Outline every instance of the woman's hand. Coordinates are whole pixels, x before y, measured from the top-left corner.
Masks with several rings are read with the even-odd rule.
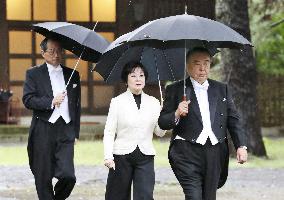
[[[113,168],[114,171],[115,169],[115,164],[114,160],[110,159],[105,159],[104,161],[104,165],[110,169]]]

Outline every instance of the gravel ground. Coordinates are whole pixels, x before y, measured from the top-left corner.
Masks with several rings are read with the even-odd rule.
[[[284,169],[239,169],[230,169],[228,180],[225,186],[218,191],[217,198],[219,200],[284,200]],[[0,166],[0,200],[30,200],[37,199],[35,190],[33,177],[28,167],[29,166],[17,167],[12,167]],[[103,200],[107,173],[108,172],[105,167],[91,166],[77,166],[76,171],[77,181],[76,186],[69,200]],[[156,175],[155,200],[182,200],[183,199],[182,191],[176,180],[170,168],[156,168]]]

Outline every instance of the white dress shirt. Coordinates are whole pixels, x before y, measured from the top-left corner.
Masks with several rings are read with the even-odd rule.
[[[62,67],[60,65],[56,67],[53,66],[47,63],[46,62],[47,65],[50,79],[54,97],[61,93],[65,91],[65,81],[64,79]],[[68,99],[67,95],[66,95],[63,102],[61,103],[59,107],[55,106],[55,108],[49,120],[50,123],[55,123],[60,116],[64,119],[65,123],[68,124],[71,120],[69,112],[68,103]]]
[[[155,155],[155,150],[152,141],[153,136],[153,132],[159,136],[163,136],[166,131],[160,129],[158,125],[158,120],[160,113],[160,104],[157,99],[142,92],[141,97],[141,102],[140,109],[137,108],[137,105],[133,96],[129,89],[127,91],[116,97],[111,100],[109,111],[104,131],[104,136],[103,140],[104,146],[104,159],[113,159],[113,154],[120,155],[124,155],[133,152],[136,148],[138,146],[141,152],[146,155]]]
[[[196,143],[198,143],[204,145],[206,142],[208,138],[209,138],[212,145],[218,144],[218,140],[212,130],[210,116],[210,111],[209,107],[208,94],[207,89],[208,91],[209,84],[207,80],[202,84],[199,83],[190,77],[197,99],[202,119],[203,127],[203,129],[200,134],[196,141]],[[180,139],[184,140],[185,139],[177,135],[174,139]]]

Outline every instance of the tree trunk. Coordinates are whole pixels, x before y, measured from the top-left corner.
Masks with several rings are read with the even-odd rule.
[[[251,153],[258,156],[266,156],[266,150],[262,139],[260,125],[260,121],[258,113],[257,93],[256,89],[257,85],[257,75],[256,64],[252,48],[247,47],[242,50],[235,50],[227,49],[221,50],[222,81],[227,82],[232,90],[235,103],[240,112],[248,138],[248,148]],[[217,20],[229,26],[241,34],[250,41],[250,33],[248,11],[248,4],[247,0],[216,0],[216,16]]]

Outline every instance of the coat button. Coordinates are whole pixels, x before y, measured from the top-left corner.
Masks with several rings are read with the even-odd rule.
[[[221,113],[219,114],[222,116],[225,114]]]
[[[222,129],[223,127],[221,124],[220,128]]]

